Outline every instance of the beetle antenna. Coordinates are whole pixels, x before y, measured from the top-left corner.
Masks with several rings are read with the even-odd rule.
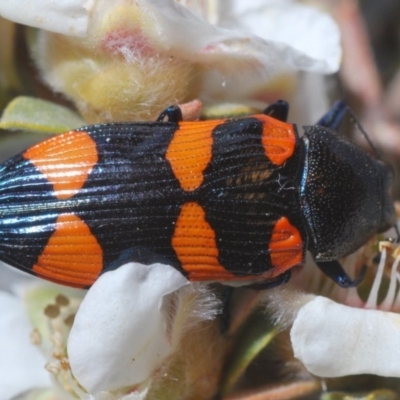
[[[344,118],[347,114],[351,121],[359,130],[365,138],[370,147],[374,150],[376,158],[382,159],[381,153],[374,144],[369,137],[367,133],[358,120],[356,116],[352,110],[343,100],[338,100],[330,109],[316,124],[322,126],[329,128],[336,131],[338,129]]]
[[[349,115],[350,120],[354,123],[366,140],[369,145],[374,151],[378,159],[382,159],[382,154],[374,144],[373,142],[358,120],[356,116],[349,106],[347,106],[347,111]],[[399,237],[400,235],[397,227],[396,230]]]
[[[396,239],[396,243],[400,243],[400,232],[397,222],[394,224],[394,228],[396,232],[397,237]]]

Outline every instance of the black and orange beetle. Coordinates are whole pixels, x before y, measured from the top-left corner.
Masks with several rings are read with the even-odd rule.
[[[183,122],[179,107],[171,107],[164,111],[156,122],[103,124],[84,127],[49,139],[8,160],[0,166],[0,260],[22,270],[55,282],[76,287],[88,287],[105,271],[116,268],[127,260],[149,264],[158,261],[170,264],[193,281],[237,282],[272,286],[287,281],[292,267],[303,262],[308,248],[320,269],[343,287],[355,285],[340,266],[338,259],[354,251],[375,233],[386,229],[395,222],[394,207],[388,193],[392,178],[391,168],[333,133],[343,116],[345,108],[342,104],[335,107],[314,126],[305,127],[304,137],[299,138],[295,125],[286,123],[288,104],[280,101],[267,108],[263,114],[237,119]]]

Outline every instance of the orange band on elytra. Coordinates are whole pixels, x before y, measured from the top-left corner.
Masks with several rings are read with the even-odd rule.
[[[296,227],[293,226],[286,217],[281,217],[275,224],[270,241],[268,245],[271,260],[273,267],[277,269],[275,276],[279,275],[288,269],[303,261],[304,245],[300,234]]]
[[[172,245],[183,268],[188,274],[189,280],[215,280],[232,279],[236,277],[219,264],[218,257],[218,251],[215,233],[209,224],[205,219],[205,213],[201,206],[194,202],[190,202],[183,205],[178,219],[176,225],[172,240]]]
[[[264,115],[254,116],[263,124],[262,143],[266,155],[273,164],[280,166],[293,155],[296,145],[297,137],[294,126],[291,124],[286,123]]]
[[[175,176],[179,181],[182,188],[186,191],[192,191],[198,188],[201,184],[203,180],[203,174],[212,157],[212,147],[213,141],[212,134],[214,128],[224,122],[224,120],[211,120],[209,121],[185,122],[179,122],[179,128],[175,133],[173,138],[170,143],[166,153],[166,158],[169,162],[171,166]]]
[[[103,255],[101,247],[87,225],[77,216],[73,214],[63,214],[58,217],[55,224],[55,231],[52,235],[33,269],[36,274],[50,280],[60,283],[64,283],[70,286],[81,287],[85,287],[93,284],[100,274],[103,266]]]
[[[89,174],[98,160],[96,144],[87,132],[81,131],[74,131],[54,137],[28,149],[24,154],[25,158],[31,161],[53,186],[55,196],[59,199],[68,199],[77,193],[82,187],[86,181]]]

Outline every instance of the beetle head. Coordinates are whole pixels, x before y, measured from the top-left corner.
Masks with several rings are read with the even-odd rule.
[[[395,223],[395,214],[393,202],[388,192],[393,179],[393,172],[390,166],[372,157],[356,146],[339,137],[329,129],[321,126],[311,126],[305,128],[305,134],[303,139],[305,158],[305,166],[301,176],[300,191],[300,197],[306,224],[309,235],[309,249],[313,254],[316,261],[326,261],[338,259],[356,250],[374,234],[385,230]]]

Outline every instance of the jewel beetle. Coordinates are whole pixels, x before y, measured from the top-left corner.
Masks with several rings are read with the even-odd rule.
[[[390,167],[334,133],[347,109],[342,102],[336,105],[316,125],[304,127],[304,136],[299,136],[295,125],[287,123],[288,103],[279,100],[261,114],[242,118],[183,122],[179,107],[173,106],[165,110],[155,122],[115,123],[89,126],[58,135],[32,147],[0,165],[0,260],[29,273],[62,284],[77,287],[88,287],[104,272],[116,268],[129,260],[149,264],[160,261],[175,267],[191,281],[211,281],[246,284],[269,287],[288,281],[291,268],[305,261],[306,250],[310,251],[320,269],[343,287],[355,286],[360,279],[351,280],[337,260],[356,250],[374,234],[385,230],[395,223],[394,206],[389,194],[393,174]]]

